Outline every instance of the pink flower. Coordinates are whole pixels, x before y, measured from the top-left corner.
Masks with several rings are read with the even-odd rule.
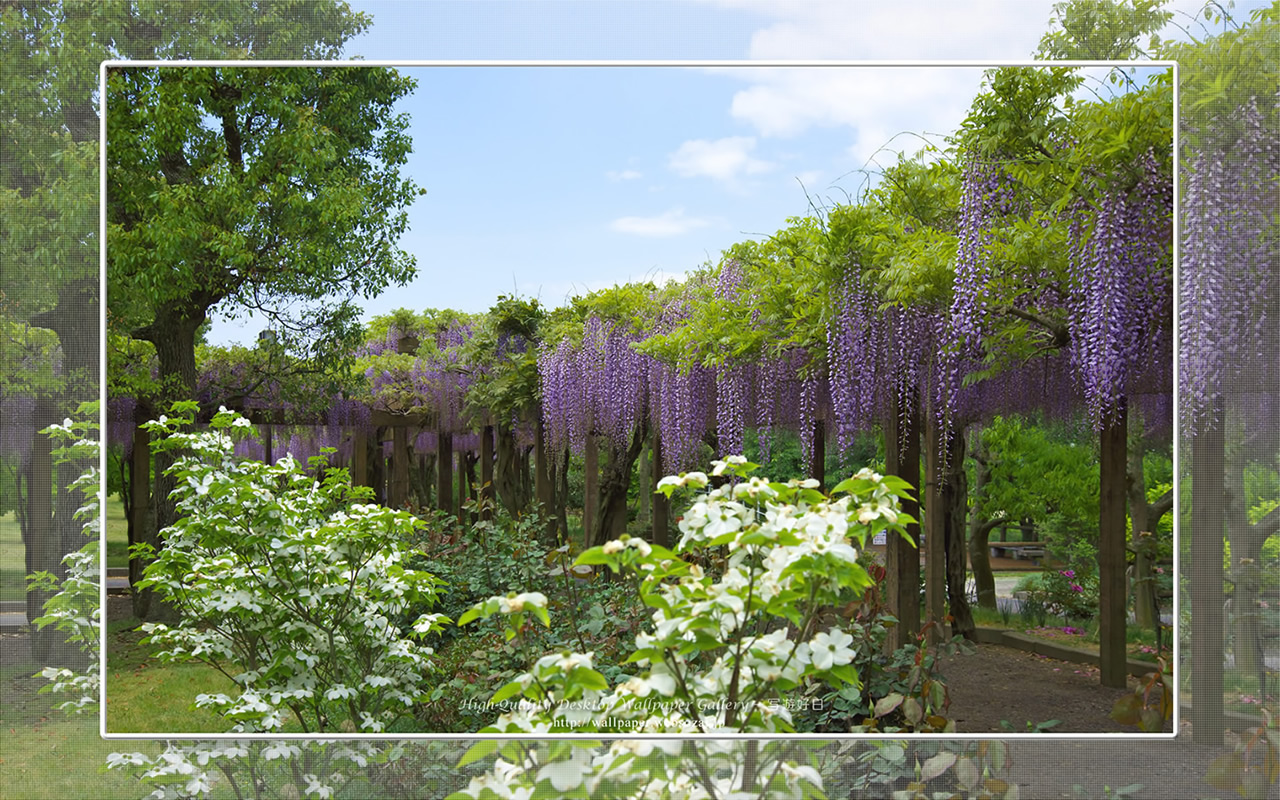
[[[1081,585],[1074,583],[1070,583],[1069,585],[1072,591],[1079,593],[1084,591]]]
[[[1075,574],[1073,570],[1068,569],[1060,572],[1061,575],[1068,578],[1074,578]]]
[[[1156,566],[1155,569],[1156,574],[1164,574],[1164,569],[1161,567]]]

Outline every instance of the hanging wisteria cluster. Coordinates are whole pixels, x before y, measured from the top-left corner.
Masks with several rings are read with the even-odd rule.
[[[1191,163],[1183,187],[1179,318],[1181,425],[1189,435],[1211,423],[1214,403],[1226,390],[1277,386],[1276,354],[1280,341],[1280,329],[1275,319],[1280,303],[1280,286],[1275,265],[1280,258],[1280,240],[1275,222],[1277,184],[1280,180],[1280,147],[1277,143],[1275,98],[1268,98],[1261,109],[1255,100],[1199,134],[1203,142]],[[1250,418],[1275,424],[1275,409],[1257,408]]]
[[[872,289],[866,286],[856,265],[849,265],[834,295],[835,314],[828,321],[827,332],[829,379],[835,431],[839,448],[843,453],[851,445],[855,433],[870,430],[875,421],[878,388],[886,376],[881,369],[885,364],[886,334],[877,306],[879,302]],[[809,404],[817,401],[811,397],[812,391],[807,385],[805,395]],[[802,414],[807,419],[812,412]]]
[[[1113,189],[1101,192],[1095,207],[1079,203],[1071,226],[1070,269],[1075,289],[1068,302],[1071,318],[1071,349],[1073,365],[1081,381],[1085,402],[1095,427],[1100,429],[1117,414],[1125,397],[1134,392],[1154,361],[1171,370],[1170,348],[1172,309],[1171,275],[1168,246],[1172,211],[1172,178],[1149,152],[1137,166],[1140,176],[1136,185],[1128,191]]]
[[[580,455],[588,431],[604,436],[617,448],[625,449],[635,428],[647,412],[648,379],[652,358],[638,352],[630,346],[642,337],[625,326],[591,315],[584,324],[582,343],[575,348],[565,341],[544,345],[539,355],[539,372],[542,379],[542,409],[546,442],[553,453],[567,447]]]

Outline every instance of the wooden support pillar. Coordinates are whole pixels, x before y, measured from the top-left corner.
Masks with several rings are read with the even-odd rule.
[[[269,424],[263,426],[264,463],[270,465],[274,463],[273,452],[273,426]]]
[[[1225,440],[1223,429],[1225,422],[1220,399],[1209,418],[1191,440],[1192,462],[1191,556],[1190,565],[1192,612],[1191,665],[1193,742],[1222,747],[1225,724],[1223,696],[1224,628],[1224,598]]]
[[[389,508],[400,509],[404,507],[408,500],[409,494],[409,466],[408,433],[407,428],[403,426],[395,426],[392,432],[391,478],[389,490]]]
[[[653,467],[650,451],[652,441],[656,440],[656,433],[650,441],[650,447],[642,447],[638,460],[638,484],[640,488],[638,500],[637,522],[645,527],[651,523],[652,502],[653,494],[646,488],[655,482],[650,478]]]
[[[130,545],[145,541],[149,538],[147,533],[150,490],[150,464],[149,431],[139,426],[134,429],[130,466],[130,514],[132,518],[129,526],[133,536]],[[145,565],[141,559],[130,556],[128,563],[130,586],[136,587],[142,579],[142,571]]]
[[[821,419],[815,419],[812,431],[809,472],[810,477],[819,481],[818,491],[825,491],[825,422]]]
[[[584,546],[589,547],[596,541],[596,535],[593,529],[599,504],[599,453],[597,439],[592,429],[592,422],[589,418],[584,451],[584,503],[583,518]]]
[[[920,575],[919,549],[920,529],[919,524],[910,524],[907,529],[910,541],[891,531],[886,538],[887,599],[891,611],[900,621],[890,632],[886,645],[892,650],[914,642],[920,627],[919,579]],[[903,413],[895,392],[884,427],[886,471],[906,481],[914,487],[920,485],[919,415],[914,405]],[[919,503],[913,500],[903,502],[903,511],[918,519]]]
[[[946,614],[946,578],[945,539],[947,511],[943,490],[944,477],[942,473],[943,431],[934,414],[930,411],[925,414],[924,425],[925,456],[923,497],[924,501],[924,546],[926,557],[926,577],[925,618],[938,624],[929,630],[929,643],[936,643],[939,638],[939,626],[943,624]]]
[[[441,430],[437,434],[437,497],[439,510],[449,513],[456,513],[453,504],[453,467],[452,434]]]
[[[480,451],[480,463],[481,496],[484,501],[482,505],[481,520],[488,520],[492,518],[492,506],[495,501],[495,490],[493,485],[494,475],[494,425],[485,425],[482,431]]]
[[[652,469],[651,473],[652,485],[645,488],[652,501],[652,543],[665,547],[671,547],[669,531],[669,499],[664,495],[656,492],[657,486],[666,471],[666,467],[664,463],[659,433],[655,424],[652,436]]]
[[[460,450],[453,455],[456,462],[457,490],[457,499],[455,507],[459,516],[463,515],[463,509],[467,500],[470,489],[467,477],[466,459],[467,455],[466,451]]]
[[[368,437],[364,428],[359,427],[354,429],[352,439],[352,455],[350,472],[352,484],[356,486],[370,486],[368,463]]]
[[[1127,413],[1123,400],[1114,418],[1100,432],[1100,497],[1099,562],[1099,635],[1101,684],[1108,687],[1125,688],[1127,676],[1125,568],[1126,508]]]
[[[552,494],[549,465],[546,450],[545,433],[544,426],[540,412],[535,422],[534,463],[534,489],[536,502],[542,505],[542,515],[552,515]]]

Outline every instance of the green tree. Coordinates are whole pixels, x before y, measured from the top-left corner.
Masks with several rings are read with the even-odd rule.
[[[977,587],[979,605],[995,608],[995,588],[988,555],[989,533],[1001,524],[1017,524],[1027,518],[1041,523],[1054,516],[1057,530],[1084,534],[1097,527],[1098,507],[1097,493],[1098,469],[1093,448],[1076,445],[1071,436],[1055,435],[1045,427],[1017,417],[998,417],[975,433],[970,451],[973,461],[969,525],[969,552]]]

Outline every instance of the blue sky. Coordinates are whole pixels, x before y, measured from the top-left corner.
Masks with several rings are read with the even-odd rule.
[[[533,297],[554,308],[573,295],[625,281],[674,278],[711,260],[735,242],[766,236],[807,211],[809,201],[835,203],[861,191],[868,171],[894,162],[897,150],[916,151],[923,142],[903,131],[925,134],[938,143],[958,125],[980,84],[980,67],[703,67],[544,66],[488,67],[403,67],[419,84],[401,106],[410,116],[415,151],[405,171],[429,192],[410,208],[410,229],[399,244],[418,259],[417,279],[363,304],[367,317],[401,307],[484,311],[502,293]],[[590,60],[774,61],[785,60],[1003,61],[1030,58],[1051,14],[1049,0],[922,0],[897,4],[787,0],[615,0],[440,0],[417,2],[352,2],[373,17],[371,29],[348,44],[347,56],[383,60]],[[241,323],[215,320],[211,342],[252,342],[263,323],[250,319]],[[1173,7],[1194,10],[1200,3],[1178,0]]]

